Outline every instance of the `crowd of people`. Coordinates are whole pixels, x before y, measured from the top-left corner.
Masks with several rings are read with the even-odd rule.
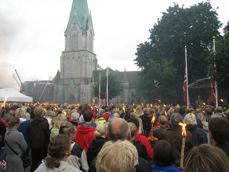
[[[62,105],[45,103],[23,104],[12,104],[8,103],[0,108],[0,146],[1,150],[0,154],[6,153],[5,163],[1,162],[0,171],[13,172],[22,172],[26,171],[37,172],[58,172],[62,171],[71,172],[166,172],[229,172],[229,110],[225,108],[202,105],[195,108],[186,108],[178,105],[150,104],[129,105],[91,106],[88,104],[79,105],[67,104]],[[25,153],[31,157],[31,165],[26,169],[20,156]],[[183,133],[182,125],[186,126],[185,131],[185,136]]]

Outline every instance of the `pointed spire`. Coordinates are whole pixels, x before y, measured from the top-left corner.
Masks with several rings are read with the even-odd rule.
[[[76,18],[79,23],[81,28],[83,29],[87,29],[89,20],[90,20],[90,14],[89,12],[87,0],[73,0],[72,6],[69,19],[69,24],[71,20],[75,17],[76,17]]]
[[[124,69],[122,80],[123,83],[127,83],[128,81],[127,73],[126,68],[125,66]]]

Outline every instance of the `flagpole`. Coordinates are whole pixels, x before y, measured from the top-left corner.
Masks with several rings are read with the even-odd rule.
[[[215,85],[215,89],[214,87],[215,91],[215,98],[216,96],[215,106],[218,107],[218,90],[217,86],[216,71],[216,65],[215,61],[216,53],[215,40],[215,36],[213,36],[213,46],[214,60],[214,70],[213,68],[214,72],[213,72],[215,76],[214,75]]]
[[[99,106],[101,106],[101,71],[99,69]]]
[[[185,45],[185,68],[186,82],[186,95],[187,101],[186,99],[187,104],[187,108],[189,108],[190,104],[189,99],[189,94],[188,83],[189,85],[188,78],[188,69],[187,54],[187,48]]]
[[[107,77],[106,86],[106,103],[108,107],[109,103],[108,101],[109,99],[108,100],[109,93],[109,87],[108,83],[109,85],[108,80],[109,70],[107,66],[106,77]]]

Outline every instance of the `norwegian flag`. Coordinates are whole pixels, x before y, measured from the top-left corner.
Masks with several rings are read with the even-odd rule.
[[[187,102],[187,79],[185,74],[184,78],[183,87],[183,98],[184,102]]]
[[[212,78],[210,82],[210,88],[211,86],[210,95],[210,100],[213,102],[217,101],[216,100],[215,87],[215,80]]]

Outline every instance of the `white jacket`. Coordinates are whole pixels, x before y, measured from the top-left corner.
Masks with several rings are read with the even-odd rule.
[[[42,164],[34,171],[37,172],[80,172],[82,171],[78,169],[68,163],[64,161],[60,161],[60,167],[58,168],[51,169],[46,167],[45,163],[43,161]]]

